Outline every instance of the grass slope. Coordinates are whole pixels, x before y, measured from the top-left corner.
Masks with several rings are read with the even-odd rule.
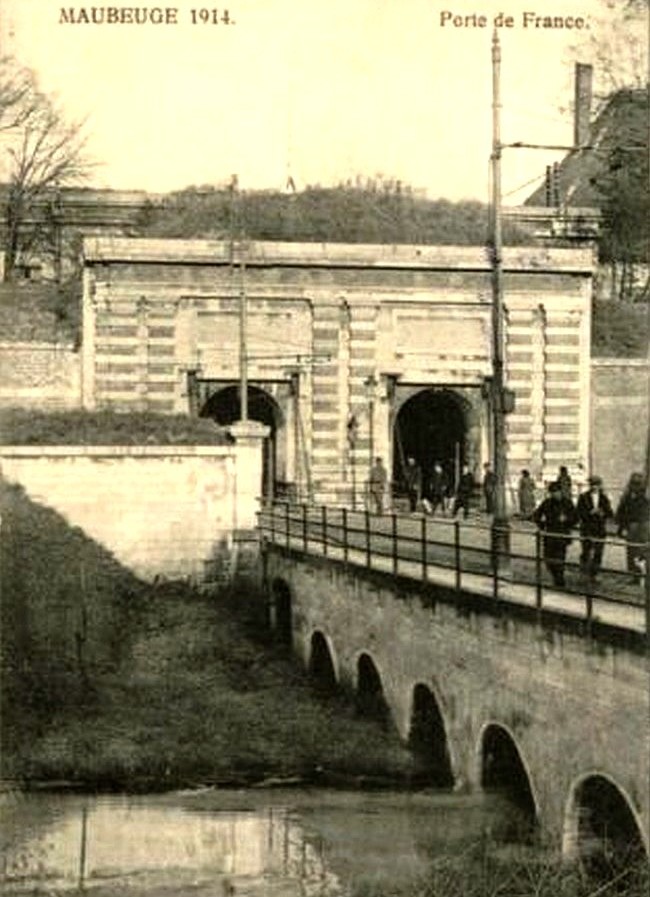
[[[198,595],[181,584],[154,587],[141,584],[100,547],[54,512],[30,501],[20,489],[0,482],[0,511],[3,517],[2,563],[2,776],[22,780],[65,780],[99,788],[148,789],[201,782],[244,782],[274,776],[298,776],[316,780],[323,769],[351,776],[404,778],[413,772],[413,760],[394,734],[356,716],[353,706],[341,697],[319,697],[305,672],[275,646],[254,640],[228,601]]]

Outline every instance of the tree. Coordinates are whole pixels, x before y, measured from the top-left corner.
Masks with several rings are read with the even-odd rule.
[[[81,124],[68,122],[49,97],[40,91],[32,73],[5,62],[0,80],[0,125],[3,129],[8,165],[5,205],[5,280],[11,279],[19,259],[36,251],[54,256],[55,266],[61,262],[61,223],[60,188],[82,181],[87,175],[91,166],[85,154],[85,138]]]

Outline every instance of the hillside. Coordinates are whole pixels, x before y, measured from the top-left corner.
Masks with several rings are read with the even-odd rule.
[[[138,580],[104,549],[54,511],[30,500],[22,489],[0,481],[0,510],[4,528],[0,546],[1,626],[0,659],[0,778],[26,782],[68,782],[101,789],[157,789],[204,783],[241,783],[279,776],[315,781],[331,772],[345,777],[384,777],[403,782],[417,770],[417,764],[392,731],[386,731],[377,723],[359,718],[354,706],[341,694],[322,694],[300,666],[262,635],[267,631],[242,618],[242,608],[263,609],[264,598],[253,593],[200,595],[182,583],[149,585]]]

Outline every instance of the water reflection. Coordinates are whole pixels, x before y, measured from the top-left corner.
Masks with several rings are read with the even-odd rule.
[[[121,893],[157,894],[248,894],[317,895],[339,897],[353,880],[376,878],[397,883],[425,870],[432,856],[455,850],[484,831],[490,811],[480,799],[438,794],[372,794],[317,791],[208,791],[140,797],[119,797],[40,794],[6,797],[2,808],[4,861],[1,877],[5,895],[41,893],[55,894],[87,889],[96,895]]]

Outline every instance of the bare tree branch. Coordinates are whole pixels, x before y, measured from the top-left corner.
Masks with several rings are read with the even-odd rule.
[[[0,61],[0,130],[4,131],[3,137],[9,169],[5,209],[5,279],[10,279],[20,257],[36,247],[60,245],[62,241],[52,239],[52,228],[62,226],[48,207],[59,200],[59,189],[85,181],[93,167],[86,153],[86,140],[82,123],[67,121],[48,96],[40,91],[33,75],[25,70],[12,67],[10,60]]]

